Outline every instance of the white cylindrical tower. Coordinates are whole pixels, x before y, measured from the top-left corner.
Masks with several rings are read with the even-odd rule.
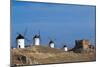
[[[64,51],[68,51],[68,49],[66,45],[63,46]]]
[[[38,46],[39,44],[40,46],[40,35],[35,35],[33,38],[34,43],[33,44]]]
[[[23,37],[20,33],[16,38],[17,46],[17,48],[24,48],[25,47],[24,40],[24,35]]]
[[[51,40],[49,43],[49,47],[54,48],[55,45],[53,41]]]

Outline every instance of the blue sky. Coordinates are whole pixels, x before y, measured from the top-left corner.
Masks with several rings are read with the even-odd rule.
[[[52,40],[57,39],[55,40],[56,46],[57,48],[61,48],[63,45],[61,44],[66,42],[68,47],[70,48],[74,47],[75,43],[74,41],[78,39],[89,39],[93,45],[95,42],[95,6],[84,6],[80,5],[58,4],[43,3],[33,2],[19,2],[13,1],[12,4],[12,13],[11,13],[12,18],[11,22],[12,21],[11,25],[12,27],[12,43],[14,47],[16,46],[15,41],[17,35],[17,31],[19,33],[23,33],[27,27],[27,29],[26,38],[30,40],[31,40],[31,42],[27,42],[26,40],[26,44],[30,44],[32,42],[32,38],[40,29],[41,36],[41,40],[42,38],[41,44],[46,45],[48,44],[49,40],[49,38],[54,39]]]

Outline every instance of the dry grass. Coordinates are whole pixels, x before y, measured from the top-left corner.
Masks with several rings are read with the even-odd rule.
[[[11,53],[12,51],[12,64],[15,64],[22,65],[22,64],[23,60],[22,62],[20,61],[24,59],[19,60],[17,59],[21,56],[24,56],[28,58],[27,62],[28,60],[28,62],[23,64],[24,65],[25,65],[29,64],[27,65],[32,64],[43,64],[56,63],[60,63],[67,62],[65,63],[74,62],[89,61],[95,61],[96,60],[95,51],[94,52],[82,53],[67,52],[64,51],[60,49],[51,48],[47,47],[39,46],[33,46],[35,47],[20,49],[12,49]]]

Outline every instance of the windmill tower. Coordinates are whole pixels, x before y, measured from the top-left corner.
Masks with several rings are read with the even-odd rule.
[[[23,37],[20,33],[16,38],[17,46],[17,48],[24,48],[25,46],[24,39],[24,35]]]
[[[54,48],[55,45],[53,41],[51,40],[50,39],[49,46],[50,48]]]
[[[66,45],[63,46],[64,51],[68,51],[68,49]]]
[[[35,35],[33,38],[33,45],[35,45],[39,46],[40,44],[40,35]]]
[[[25,42],[26,40],[28,44],[29,43],[32,41],[30,40],[26,37],[27,29],[27,27],[24,31],[24,32],[21,33],[21,34],[17,32],[16,34],[18,35],[16,38],[16,42],[17,48],[25,48],[27,46],[29,46],[25,44]]]
[[[49,41],[49,47],[51,48],[55,48],[55,42],[53,42],[57,40],[54,38],[54,35],[51,39],[51,37],[48,37]]]

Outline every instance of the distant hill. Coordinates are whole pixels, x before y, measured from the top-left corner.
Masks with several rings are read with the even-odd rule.
[[[23,49],[21,48],[11,49],[12,56],[11,54],[12,58],[12,62],[11,60],[12,65],[29,65],[40,64],[44,64],[59,63],[64,63],[75,62],[90,61],[95,61],[96,59],[96,57],[95,50],[89,51],[90,52],[75,53],[72,51],[65,52],[63,49],[52,48],[43,46],[32,46],[34,47],[23,48]]]

